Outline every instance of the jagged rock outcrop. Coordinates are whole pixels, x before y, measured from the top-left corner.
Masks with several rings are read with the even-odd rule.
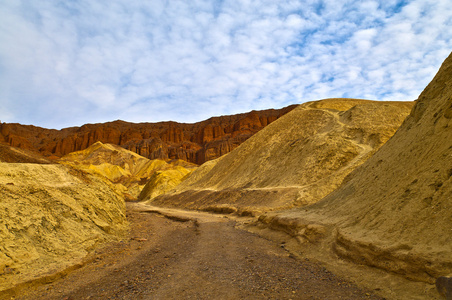
[[[276,110],[272,109],[228,116],[214,117],[204,121],[192,124],[188,124],[172,122],[148,123],[131,123],[120,121],[98,124],[87,124],[80,127],[73,127],[60,130],[46,129],[34,126],[9,123],[0,124],[0,143],[24,149],[38,151],[46,157],[60,157],[71,152],[82,150],[97,142],[119,145],[149,159],[180,159],[197,164],[201,164],[231,151],[251,136],[272,122],[296,107],[296,104],[282,109]]]

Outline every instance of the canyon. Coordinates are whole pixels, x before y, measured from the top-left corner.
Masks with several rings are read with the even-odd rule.
[[[273,298],[312,299],[319,295],[326,299],[382,299],[450,299],[452,295],[452,206],[452,53],[416,101],[399,102],[336,98],[308,102],[283,109],[214,118],[195,124],[178,124],[174,122],[136,124],[119,121],[58,130],[50,130],[16,124],[1,124],[0,189],[2,196],[0,217],[0,274],[4,279],[0,297],[27,299],[96,298],[156,299],[180,295],[204,299],[220,296],[225,299],[266,297]],[[131,190],[135,196],[127,198]]]

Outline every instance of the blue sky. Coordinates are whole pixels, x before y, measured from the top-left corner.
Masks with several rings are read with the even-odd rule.
[[[124,0],[97,1],[93,0],[22,0],[1,0],[0,8],[0,121],[15,122],[51,128],[60,128],[120,119],[132,122],[154,122],[167,120],[194,122],[217,116],[270,108],[280,108],[291,104],[333,97],[345,97],[381,100],[414,100],[431,80],[444,60],[452,50],[452,17],[451,0],[374,1],[308,0],[221,0],[154,0],[150,1]]]

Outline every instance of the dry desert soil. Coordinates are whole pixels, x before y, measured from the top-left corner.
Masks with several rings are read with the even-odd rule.
[[[78,269],[49,278],[22,288],[2,293],[0,299],[149,299],[383,299],[370,291],[361,289],[355,285],[339,278],[320,266],[306,259],[296,259],[285,250],[284,244],[278,244],[238,228],[239,223],[246,223],[248,219],[205,213],[189,212],[180,210],[155,208],[136,203],[127,203],[127,214],[131,230],[128,237],[119,242],[115,242],[96,252]]]

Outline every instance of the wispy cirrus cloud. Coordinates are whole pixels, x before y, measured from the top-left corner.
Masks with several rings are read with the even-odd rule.
[[[107,2],[82,0],[70,1],[55,1],[45,0],[37,2],[5,0],[0,5],[0,101],[3,108],[0,117],[2,121],[27,123],[54,128],[120,119],[135,122],[169,120],[192,122],[218,115],[275,107],[330,97],[351,97],[384,100],[414,100],[431,79],[452,48],[452,13],[447,0],[431,1],[420,0],[404,1],[290,1],[242,0],[206,1],[158,0],[150,2],[114,0]]]

